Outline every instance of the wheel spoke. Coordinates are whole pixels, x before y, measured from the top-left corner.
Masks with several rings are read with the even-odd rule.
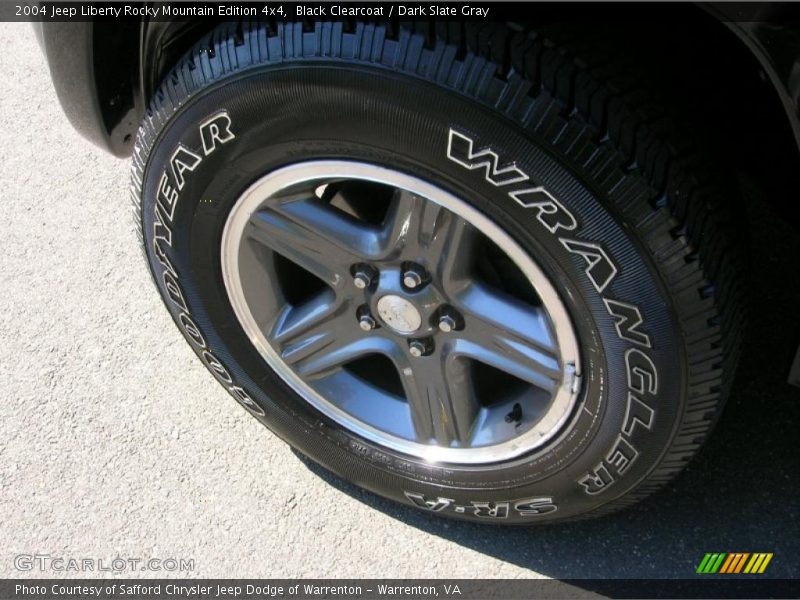
[[[358,327],[350,302],[337,302],[332,291],[324,290],[315,297],[298,306],[286,305],[272,326],[268,336],[274,347],[278,348],[281,358],[302,376],[312,379],[326,375],[359,357],[374,351],[375,338],[365,337]]]
[[[438,277],[445,292],[454,295],[467,284],[471,277],[471,268],[475,261],[475,252],[477,247],[478,233],[476,229],[470,225],[463,219],[448,211],[445,222],[435,236],[430,247],[430,255],[438,258],[436,265]]]
[[[446,290],[455,289],[468,280],[470,267],[473,263],[478,231],[464,219],[440,205],[429,201],[405,190],[397,190],[385,220],[383,233],[384,257],[403,252],[404,256],[417,260],[424,260],[438,275]]]
[[[445,352],[436,352],[430,356],[394,358],[410,408],[413,422],[418,441],[425,443],[435,440],[438,445],[448,447],[456,443],[462,446],[468,446],[479,409],[479,405],[474,392],[467,361]]]
[[[363,258],[376,255],[379,250],[379,236],[377,231],[338,211],[332,209],[319,199],[312,198],[305,200],[297,200],[264,208],[254,213],[250,220],[250,236],[290,260],[309,271],[330,285],[335,287],[342,284],[341,270]]]
[[[329,319],[336,316],[338,310],[342,308],[342,302],[338,301],[333,291],[329,289],[324,289],[311,298],[299,305],[286,304],[274,320],[267,331],[267,337],[273,343],[283,345],[294,344],[300,338],[308,334],[311,329],[321,326]]]
[[[401,252],[407,255],[418,255],[421,250],[417,234],[420,229],[420,224],[426,212],[430,215],[430,202],[408,191],[399,189],[395,192],[383,223],[381,244],[383,249],[382,258],[393,258]]]
[[[458,297],[459,308],[463,311],[466,324],[456,344],[456,353],[482,362],[550,392],[556,389],[562,377],[556,343],[551,334],[544,311],[531,306],[480,283],[472,282]]]

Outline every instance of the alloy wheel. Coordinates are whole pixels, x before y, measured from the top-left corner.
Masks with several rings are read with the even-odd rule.
[[[543,271],[497,224],[455,196],[434,185],[398,171],[360,162],[310,161],[286,167],[261,178],[238,199],[226,221],[221,250],[223,276],[229,299],[244,331],[266,361],[299,395],[328,417],[372,442],[422,459],[460,464],[482,464],[513,458],[541,447],[556,436],[573,412],[580,387],[578,344],[566,309]]]

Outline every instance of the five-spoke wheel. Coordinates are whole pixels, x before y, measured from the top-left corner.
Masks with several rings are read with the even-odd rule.
[[[579,386],[577,345],[567,313],[550,284],[530,257],[486,217],[447,192],[405,174],[362,163],[319,161],[295,165],[269,175],[250,188],[233,208],[223,236],[222,259],[226,288],[241,324],[269,364],[305,399],[335,420],[374,441],[416,456],[459,463],[480,463],[506,459],[531,450],[554,436],[570,414]]]

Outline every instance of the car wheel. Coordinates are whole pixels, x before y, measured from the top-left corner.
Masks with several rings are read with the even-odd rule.
[[[503,25],[418,31],[375,24],[316,23],[222,26],[199,43],[169,74],[151,103],[134,151],[133,199],[148,264],[174,321],[213,375],[249,412],[296,449],[346,480],[388,498],[447,517],[499,523],[534,523],[607,513],[645,496],[679,471],[705,439],[721,408],[736,361],[740,316],[734,267],[727,252],[729,235],[718,191],[705,171],[680,155],[647,116],[641,91],[620,93],[613,85],[613,69],[590,69],[539,33]]]

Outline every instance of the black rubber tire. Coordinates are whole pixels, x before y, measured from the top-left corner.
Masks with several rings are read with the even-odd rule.
[[[613,63],[590,64],[533,30],[502,25],[446,25],[421,32],[377,24],[317,22],[222,26],[204,39],[172,71],[154,97],[135,144],[132,191],[137,224],[157,287],[180,330],[217,379],[255,416],[293,447],[338,475],[380,495],[448,517],[500,523],[535,523],[603,514],[640,499],[674,476],[698,449],[718,417],[736,363],[741,322],[735,265],[730,264],[728,224],[716,184],[687,148],[675,145],[672,124],[661,117],[644,91],[623,82]],[[252,182],[275,168],[310,158],[361,159],[406,171],[449,190],[490,216],[535,257],[560,291],[582,344],[584,384],[578,408],[560,436],[543,450],[508,462],[477,467],[425,463],[370,444],[322,417],[267,367],[237,324],[222,284],[219,251],[222,228],[231,205]],[[200,159],[177,180],[169,162],[180,143]],[[201,139],[200,126],[216,117],[222,132],[210,150]],[[513,166],[530,177],[522,187],[506,181],[495,168]],[[542,195],[512,195],[535,182],[561,203]],[[458,144],[447,146],[453,131]]]

